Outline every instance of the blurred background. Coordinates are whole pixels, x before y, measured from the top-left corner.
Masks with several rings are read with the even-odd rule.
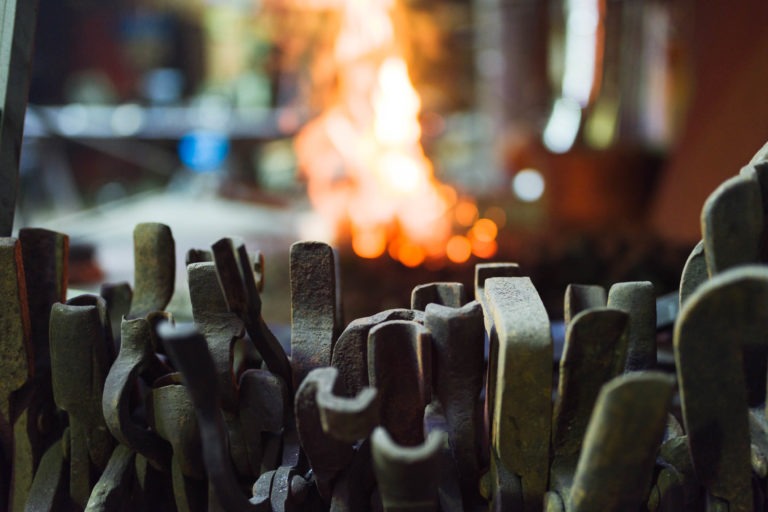
[[[652,280],[659,295],[676,289],[685,258],[700,237],[699,216],[704,199],[723,180],[736,173],[768,139],[768,36],[768,4],[763,0],[728,2],[677,0],[40,0],[32,80],[26,121],[16,227],[45,227],[68,233],[72,240],[71,287],[88,290],[105,281],[132,281],[132,230],[137,222],[156,221],[172,226],[178,251],[177,314],[186,311],[184,255],[189,248],[206,248],[222,236],[239,236],[266,255],[265,320],[277,324],[289,323],[288,249],[297,240],[313,239],[331,242],[339,251],[346,321],[392,307],[407,307],[413,285],[435,281],[460,281],[471,290],[475,263],[487,261],[517,261],[532,278],[553,318],[562,318],[562,297],[567,283],[609,284],[625,280]]]

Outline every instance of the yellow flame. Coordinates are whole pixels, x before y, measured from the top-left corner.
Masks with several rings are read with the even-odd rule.
[[[417,266],[427,258],[444,258],[446,244],[452,233],[451,208],[456,201],[456,191],[437,180],[420,143],[421,131],[419,120],[421,100],[410,80],[407,65],[397,46],[392,12],[396,0],[337,0],[341,21],[333,52],[336,64],[337,100],[302,129],[296,139],[296,149],[300,165],[307,178],[310,201],[318,212],[337,228],[348,226],[353,249],[359,256],[371,258],[387,252],[407,266]]]

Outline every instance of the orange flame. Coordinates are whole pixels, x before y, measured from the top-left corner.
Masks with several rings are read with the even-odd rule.
[[[343,229],[348,229],[353,250],[363,258],[376,258],[386,253],[408,266],[416,266],[428,259],[438,260],[446,257],[455,262],[467,261],[473,251],[470,238],[464,237],[450,244],[455,219],[452,212],[457,202],[457,193],[453,188],[438,181],[420,143],[421,131],[419,120],[421,101],[410,80],[406,63],[397,45],[393,17],[396,0],[293,0],[308,8],[336,6],[340,15],[339,30],[333,51],[337,90],[334,102],[300,131],[295,142],[299,165],[306,178],[309,199],[316,211],[328,221],[336,236]]]

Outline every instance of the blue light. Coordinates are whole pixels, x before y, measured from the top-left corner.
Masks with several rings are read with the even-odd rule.
[[[218,171],[225,160],[229,152],[230,146],[229,141],[224,134],[218,132],[197,130],[189,133],[183,136],[180,141],[178,147],[179,156],[183,164],[195,172],[204,173]]]

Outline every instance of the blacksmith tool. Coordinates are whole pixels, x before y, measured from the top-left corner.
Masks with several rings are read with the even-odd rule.
[[[463,283],[451,282],[436,282],[417,286],[412,290],[411,297],[411,309],[416,310],[424,311],[428,304],[433,303],[451,307],[458,308],[466,304],[467,300],[465,289]]]
[[[719,274],[700,286],[684,304],[674,332],[674,345],[683,414],[690,451],[698,478],[707,489],[711,500],[724,502],[731,512],[752,510],[752,501],[750,437],[743,354],[744,350],[753,349],[764,356],[767,344],[768,318],[764,312],[768,299],[768,268],[761,266],[743,266]]]
[[[541,300],[529,277],[495,277],[485,280],[486,303],[492,327],[489,373],[495,368],[495,380],[488,384],[496,389],[489,407],[491,422],[491,467],[485,486],[493,510],[539,510],[547,487],[550,452],[552,377],[553,350],[549,319]]]
[[[340,334],[343,322],[338,264],[334,249],[322,242],[297,242],[290,247],[291,317],[291,365],[293,373],[293,388],[297,389],[301,382],[312,369],[331,365],[331,356],[334,342]]]
[[[588,309],[606,306],[607,296],[605,288],[598,285],[570,284],[566,287],[564,302],[564,322],[566,326],[570,323],[571,319],[581,312]]]
[[[653,284],[648,281],[640,281],[636,282],[629,282],[615,283],[610,287],[608,295],[607,306],[623,311],[629,315],[629,321],[627,328],[627,334],[628,340],[626,352],[626,363],[624,368],[625,372],[655,369],[657,360],[656,327],[656,298]]]

